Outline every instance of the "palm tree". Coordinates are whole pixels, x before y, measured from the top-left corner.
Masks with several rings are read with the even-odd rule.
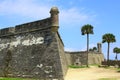
[[[107,42],[108,44],[107,59],[108,62],[109,60],[109,55],[110,43],[116,42],[115,36],[112,34],[111,33],[107,33],[108,34],[104,34],[102,37],[102,43],[103,43]]]
[[[94,48],[90,48],[89,51],[93,51],[96,52],[97,51],[97,47],[92,47]]]
[[[97,51],[97,47],[93,47],[93,51]]]
[[[82,26],[81,31],[82,35],[85,35],[86,33],[87,37],[87,68],[88,66],[88,58],[89,46],[89,34],[93,34],[93,26],[89,24],[85,24],[87,25]]]
[[[120,52],[120,48],[116,47],[113,49],[114,54],[115,53],[116,53],[115,60],[119,60],[117,58],[117,54],[119,54]]]

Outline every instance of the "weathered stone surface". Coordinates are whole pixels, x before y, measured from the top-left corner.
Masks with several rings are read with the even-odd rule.
[[[88,52],[88,56],[87,55],[87,51],[83,51],[73,52],[65,52],[66,54],[67,59],[66,57],[68,64],[69,65],[76,65],[81,66],[82,65],[86,65],[87,63],[88,62],[88,64],[102,64],[102,61],[104,61],[104,56],[102,52],[102,47],[101,43],[98,43],[97,45],[97,49],[99,50],[94,51],[90,51]],[[88,57],[88,61],[87,60],[87,56]]]
[[[15,27],[3,29],[0,30],[0,76],[19,77],[29,77],[49,80],[49,79],[53,78],[51,79],[63,80],[64,78],[64,76],[67,70],[67,65],[66,61],[64,61],[66,57],[63,55],[65,55],[63,46],[64,46],[59,34],[57,30],[53,31],[52,30],[53,28],[57,29],[55,28],[59,26],[52,26],[53,22],[51,22],[51,18],[46,18],[48,19],[46,19],[28,23],[23,24],[15,26]],[[54,18],[59,16],[55,16],[56,17],[52,17],[53,18]],[[53,13],[51,16],[54,16]]]
[[[87,52],[83,51],[79,52],[66,52],[66,54],[68,57],[67,56],[67,61],[69,61],[69,65],[76,65],[81,66],[82,65],[86,65],[87,61]],[[101,64],[102,61],[104,61],[104,55],[102,53],[96,52],[89,52],[88,55],[88,64]]]

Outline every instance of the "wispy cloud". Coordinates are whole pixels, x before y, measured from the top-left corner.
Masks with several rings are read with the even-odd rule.
[[[73,48],[71,47],[72,48],[68,47],[70,48],[66,47],[65,46],[65,51],[86,51],[87,46],[83,46],[80,50],[80,47],[79,49],[77,48]],[[89,48],[92,48],[97,46],[97,44],[89,44]]]
[[[85,12],[80,10],[76,8],[72,8],[65,10],[61,10],[61,14],[60,19],[62,22],[66,22],[67,25],[67,23],[70,24],[68,23],[78,24],[87,23],[88,21],[88,23],[94,20],[96,16],[96,15],[85,13]]]
[[[38,0],[5,0],[1,2],[0,3],[0,15],[15,15],[13,14],[20,16],[18,15],[22,16],[29,17],[37,19],[48,17],[50,15],[49,12],[52,5],[52,2],[55,1],[57,2],[59,0],[52,0],[50,4],[50,0],[40,1],[38,3]],[[60,11],[60,19],[61,23],[71,24],[69,23],[73,22],[71,23],[77,23],[81,22],[81,23],[85,21],[89,21],[93,19],[94,17],[94,15],[92,15],[85,13],[81,11],[77,8],[71,8],[67,9],[61,8]]]
[[[71,51],[69,52],[77,51],[81,51],[79,49],[71,48],[65,48],[65,51]]]
[[[35,18],[43,18],[47,16],[48,16],[50,7],[49,5],[47,6],[43,6],[42,4],[38,5],[37,3],[32,0],[4,0],[4,1],[0,3],[0,13],[3,15],[12,15],[17,14],[18,15],[30,17]]]

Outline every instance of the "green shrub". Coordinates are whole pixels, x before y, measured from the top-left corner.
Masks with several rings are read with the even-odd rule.
[[[101,78],[98,80],[118,80],[115,78]]]
[[[73,65],[69,65],[70,68],[87,68],[87,66],[79,66]]]

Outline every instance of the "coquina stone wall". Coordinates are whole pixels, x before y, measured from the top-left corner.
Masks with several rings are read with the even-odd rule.
[[[41,20],[24,24],[18,25],[14,27],[2,29],[0,31],[0,76],[13,77],[28,77],[42,79],[48,80],[52,79],[59,80],[64,80],[64,77],[66,73],[68,67],[64,51],[64,46],[59,34],[58,31],[59,24],[58,23],[58,14],[59,12],[57,8],[55,7],[53,7],[50,12],[52,17]]]
[[[71,65],[79,65],[77,66],[86,65],[87,63],[87,52],[81,51],[83,52],[66,52],[67,60],[70,66]],[[104,55],[102,53],[94,52],[89,52],[88,57],[88,64],[97,64],[101,64],[102,61],[104,61]]]
[[[101,53],[94,52],[90,52],[89,54],[88,61],[89,64],[102,64],[102,61],[104,61],[104,55]]]

